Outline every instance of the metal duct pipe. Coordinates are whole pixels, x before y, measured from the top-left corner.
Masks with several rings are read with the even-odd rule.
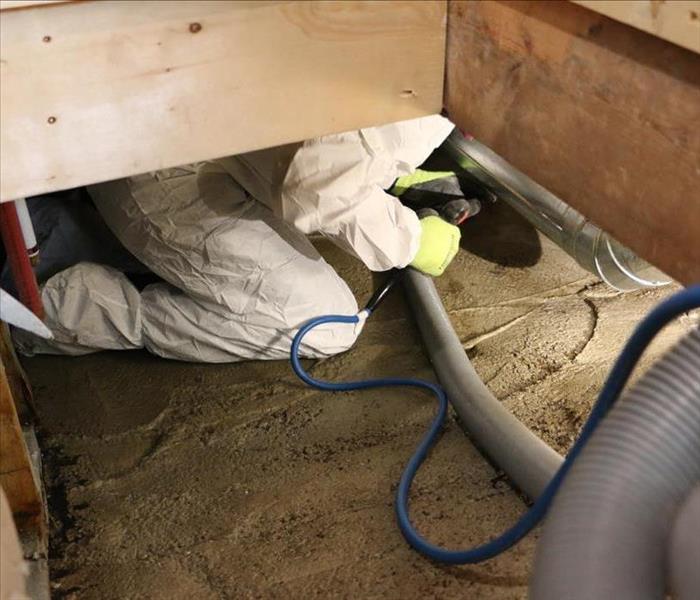
[[[670,282],[669,278],[630,251],[556,196],[523,174],[483,144],[455,129],[446,140],[444,148],[448,155],[468,174],[492,191],[575,259],[583,268],[596,275],[614,288],[624,291],[648,287],[658,287]]]

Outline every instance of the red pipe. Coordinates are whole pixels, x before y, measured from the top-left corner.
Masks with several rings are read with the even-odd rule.
[[[0,207],[0,232],[5,249],[12,276],[19,295],[19,300],[33,312],[38,318],[43,319],[44,313],[35,275],[32,268],[14,202],[1,202]]]

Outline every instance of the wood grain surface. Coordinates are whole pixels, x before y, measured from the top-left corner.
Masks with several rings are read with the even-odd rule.
[[[71,2],[44,9],[6,11],[0,23],[1,167],[0,197],[3,201],[309,138],[314,136],[438,113],[442,106],[446,7],[444,2],[224,2],[202,1],[168,2],[103,2]]]
[[[684,284],[700,280],[700,56],[694,53],[569,2],[451,1],[449,5],[445,104],[451,119],[543,186],[552,191],[656,266]]]

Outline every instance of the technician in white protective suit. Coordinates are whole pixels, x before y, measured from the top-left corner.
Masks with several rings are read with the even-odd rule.
[[[307,239],[306,234],[320,233],[360,259],[370,270],[379,271],[411,265],[431,274],[440,274],[457,250],[460,230],[446,223],[422,223],[414,212],[385,191],[397,178],[411,174],[450,133],[454,125],[438,115],[345,133],[179,168],[174,168],[91,186],[88,190],[104,220],[120,241],[140,261],[165,281],[137,290],[125,275],[111,267],[82,262],[51,277],[42,288],[47,324],[56,336],[50,343],[20,332],[17,340],[22,351],[79,354],[105,349],[146,349],[160,356],[189,361],[224,362],[251,359],[286,359],[295,332],[306,320],[321,314],[356,314],[359,308],[349,288]],[[306,336],[301,354],[307,357],[328,356],[350,348],[360,330],[354,325],[327,325]]]

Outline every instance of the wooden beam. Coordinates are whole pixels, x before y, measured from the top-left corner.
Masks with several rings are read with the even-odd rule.
[[[441,110],[444,61],[445,3],[441,1],[255,2],[209,1],[73,2],[46,8],[5,11],[0,20],[0,145],[0,200],[8,200],[309,138],[314,136],[421,116]]]
[[[2,488],[0,486],[0,588],[3,598],[27,598],[24,569],[26,568],[12,513]]]
[[[700,53],[700,0],[571,0],[575,3],[651,34],[689,49]]]
[[[3,359],[0,363],[0,485],[5,492],[17,525],[20,530],[26,530],[37,536],[41,547],[46,537],[46,517],[39,473],[35,473],[17,414],[10,383],[7,374],[11,367]],[[4,338],[0,338],[0,345],[5,343]],[[8,356],[4,351],[2,356]]]
[[[14,401],[16,411],[21,425],[25,425],[31,422],[35,416],[34,411],[32,391],[27,375],[20,363],[12,342],[9,328],[5,322],[0,322],[0,362],[4,366],[10,392]]]
[[[700,281],[700,134],[700,59],[698,55],[569,2],[496,1],[474,2],[449,2],[445,107],[453,121],[652,263],[683,283]]]

